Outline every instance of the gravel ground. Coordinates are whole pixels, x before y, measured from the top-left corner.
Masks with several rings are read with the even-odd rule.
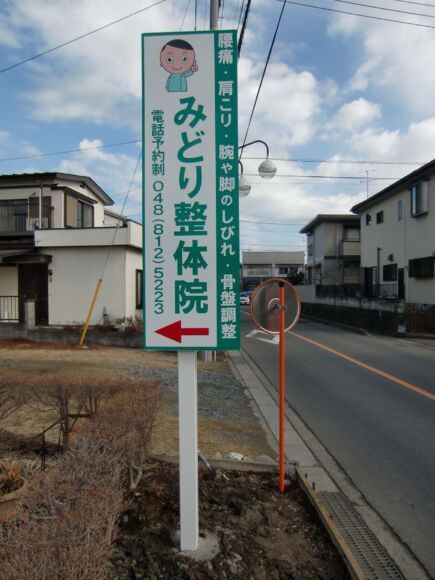
[[[0,367],[26,371],[32,373],[47,370],[61,375],[65,373],[91,376],[124,377],[136,379],[158,379],[161,383],[161,402],[153,438],[153,452],[159,454],[178,455],[178,408],[177,385],[177,353],[144,352],[136,349],[101,347],[93,347],[85,350],[72,346],[0,340]],[[232,450],[253,459],[259,455],[274,456],[261,425],[254,413],[251,402],[243,386],[233,375],[223,353],[219,353],[217,362],[198,362],[198,425],[199,447],[207,457],[224,457]],[[41,426],[33,411],[29,410],[33,417],[30,427],[22,411],[3,422],[0,426],[18,434],[25,432],[26,436],[39,431],[47,424],[47,418],[40,418]]]

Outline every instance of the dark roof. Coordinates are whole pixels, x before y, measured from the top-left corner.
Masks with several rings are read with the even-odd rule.
[[[359,226],[359,218],[351,214],[319,214],[306,225],[301,229],[299,233],[309,233],[318,225],[324,222],[339,222],[337,223],[349,222]]]
[[[82,182],[96,195],[100,198],[104,205],[114,205],[114,202],[96,182],[91,177],[55,172],[44,172],[46,173],[12,174],[6,174],[0,175],[0,186],[12,183],[27,185],[33,185],[42,181],[46,184],[53,184],[57,181],[65,181]]]
[[[435,173],[435,159],[426,164],[407,175],[375,194],[351,208],[352,212],[357,214],[361,213],[382,199],[389,197],[403,190],[408,188],[417,181],[428,178]]]

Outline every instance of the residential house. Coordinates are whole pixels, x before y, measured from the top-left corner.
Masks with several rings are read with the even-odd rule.
[[[350,214],[319,214],[306,225],[299,232],[307,235],[307,257],[305,283],[316,285],[318,293],[336,291],[338,286],[340,292],[355,292],[360,283],[360,226],[358,217]]]
[[[394,297],[404,300],[408,304],[435,305],[435,159],[350,209],[359,216],[361,223],[361,265],[363,270],[364,295],[382,298]]]
[[[81,324],[85,321],[98,280],[102,277],[103,281],[90,324],[140,315],[142,306],[142,226],[107,209],[115,203],[91,177],[57,173],[0,175],[0,321],[22,321],[25,300],[35,300],[36,323],[40,325],[66,325]]]
[[[277,251],[273,252],[263,251],[244,251],[242,254],[242,269],[241,274],[242,286],[242,290],[247,291],[251,291],[262,282],[273,277],[277,277],[288,278],[289,276],[296,275],[304,269],[304,251]]]

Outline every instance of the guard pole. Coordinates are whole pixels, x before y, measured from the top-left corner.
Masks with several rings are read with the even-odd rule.
[[[198,453],[197,430],[197,351],[178,351],[178,387],[179,409],[179,467],[180,489],[180,550],[185,551],[196,551],[198,547],[199,529],[198,486]]]
[[[90,321],[95,304],[101,287],[102,281],[101,277],[97,283],[93,298],[87,317],[81,336],[79,343],[82,348],[85,339]]]
[[[279,397],[280,401],[279,418],[279,488],[281,493],[284,493],[284,465],[285,427],[285,351],[284,347],[285,333],[285,317],[284,284],[280,282],[279,285],[280,314],[279,351]]]

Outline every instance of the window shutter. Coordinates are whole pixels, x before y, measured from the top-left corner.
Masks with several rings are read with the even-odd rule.
[[[65,194],[65,227],[78,228],[77,209],[77,200],[71,196]]]
[[[428,212],[429,208],[428,206],[429,204],[429,183],[428,181],[424,181],[422,182],[421,193],[421,212]]]
[[[29,211],[28,209],[29,214],[29,218],[30,218],[34,219],[39,217],[39,198],[35,197],[30,197],[29,200]]]

